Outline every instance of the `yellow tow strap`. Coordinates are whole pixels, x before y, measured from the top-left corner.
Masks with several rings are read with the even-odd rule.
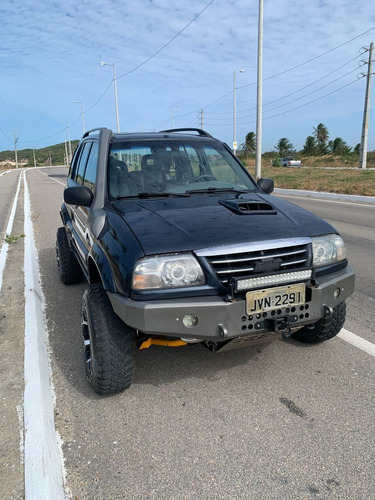
[[[176,347],[180,346],[185,345],[188,343],[181,340],[172,340],[156,338],[150,338],[143,342],[139,348],[139,350],[145,349],[150,347],[152,345],[157,345],[169,347]]]

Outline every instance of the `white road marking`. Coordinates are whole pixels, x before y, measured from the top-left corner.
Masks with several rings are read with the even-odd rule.
[[[44,310],[45,300],[40,284],[41,279],[32,223],[29,193],[25,173],[23,173],[24,189],[24,214],[25,250],[24,265],[25,287],[25,340],[24,373],[25,384],[24,393],[24,458],[25,480],[25,500],[64,500],[63,461],[60,439],[56,432],[54,424],[54,410],[55,396],[51,380],[51,370],[48,352],[48,335]]]
[[[25,189],[24,211],[25,217],[25,259],[24,263],[25,283],[25,367],[24,416],[25,448],[24,452],[25,462],[25,500],[60,500],[64,500],[64,491],[63,482],[64,472],[60,438],[56,432],[54,424],[54,407],[55,397],[51,382],[51,373],[48,352],[48,336],[44,311],[45,300],[40,285],[40,274],[31,216],[30,201],[25,172],[22,172]],[[375,345],[346,330],[342,329],[338,337],[354,346],[375,357]],[[7,229],[8,234],[11,232],[17,201],[21,181],[20,177],[16,195]]]
[[[323,202],[340,204],[349,205],[355,205],[368,208],[375,208],[375,205],[367,204],[361,202],[351,201],[345,201],[333,199],[328,199],[325,197],[318,198],[320,197],[316,196],[315,197],[306,195],[307,196],[299,196],[292,194],[284,194],[277,192],[279,193],[274,193],[275,195],[286,198],[298,199],[302,199],[305,201],[316,201]]]
[[[356,347],[367,353],[374,357],[375,357],[375,344],[374,344],[351,332],[343,328],[338,335],[338,337]]]
[[[43,172],[38,168],[38,172],[47,177],[48,177],[52,180],[61,184],[65,187],[66,185],[66,183],[64,183],[54,178],[47,174],[46,174]],[[45,168],[47,167],[42,167]],[[50,166],[49,168],[51,168]]]
[[[21,180],[21,174],[19,177],[18,184],[11,211],[5,233],[7,235],[11,235],[17,205],[20,188]],[[1,247],[0,256],[0,291],[1,293],[2,285],[3,275],[6,263],[7,256],[9,244],[4,241]]]

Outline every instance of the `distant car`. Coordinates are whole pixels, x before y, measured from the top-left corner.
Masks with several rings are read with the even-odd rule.
[[[81,319],[86,375],[91,386],[100,394],[114,393],[129,388],[134,376],[135,350],[155,345],[171,347],[199,343],[214,352],[257,344],[291,336],[303,342],[314,343],[329,340],[338,334],[344,324],[346,311],[345,301],[354,291],[354,273],[347,261],[344,241],[329,223],[303,209],[271,195],[274,185],[272,179],[262,178],[256,182],[227,146],[200,129],[179,129],[148,133],[114,133],[106,127],[85,132],[72,160],[61,210],[62,225],[57,232],[56,255],[61,282],[68,284],[78,283],[84,275],[89,284],[83,296]],[[301,361],[296,352],[296,363]]]
[[[302,166],[300,160],[295,160],[290,157],[286,157],[281,159],[281,166],[284,167],[300,167]]]

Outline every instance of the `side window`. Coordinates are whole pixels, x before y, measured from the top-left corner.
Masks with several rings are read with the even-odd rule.
[[[118,149],[114,146],[112,146],[110,156],[117,160],[125,163],[127,167],[129,172],[138,171],[142,170],[142,158],[144,155],[148,155],[152,153],[150,148],[147,146],[131,146],[128,148],[124,148]]]
[[[95,192],[96,176],[97,171],[98,149],[98,143],[94,142],[92,145],[88,160],[86,169],[84,177],[84,185],[88,187],[93,193]]]
[[[83,145],[79,145],[76,150],[73,156],[68,175],[69,177],[70,178],[74,180],[76,176],[76,174],[78,167],[79,162],[83,149]]]
[[[87,161],[92,143],[88,142],[84,144],[84,148],[81,155],[79,159],[79,162],[77,166],[75,174],[74,179],[78,184],[83,184],[83,179]]]

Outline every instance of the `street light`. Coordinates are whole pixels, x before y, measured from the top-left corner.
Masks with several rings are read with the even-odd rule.
[[[236,72],[234,69],[233,74],[233,150],[235,156],[236,154],[237,147],[236,134]],[[245,70],[239,70],[240,74],[241,73],[245,72]]]
[[[115,65],[114,63],[100,62],[100,66],[101,64],[103,66],[108,65],[113,67],[113,76],[115,95],[115,100],[116,114],[117,130],[118,134],[120,132],[119,117],[118,105],[117,86],[116,73],[115,69]]]
[[[171,106],[172,112],[172,129],[174,129],[174,108],[181,106],[179,105],[173,105]]]
[[[59,120],[62,122],[66,123],[67,130],[68,136],[69,156],[68,154],[67,156],[68,164],[69,164],[72,157],[72,149],[70,135],[69,122],[65,120]]]
[[[73,101],[73,103],[80,103],[81,105],[81,111],[82,123],[83,135],[85,132],[85,123],[84,119],[83,102],[81,101]]]

